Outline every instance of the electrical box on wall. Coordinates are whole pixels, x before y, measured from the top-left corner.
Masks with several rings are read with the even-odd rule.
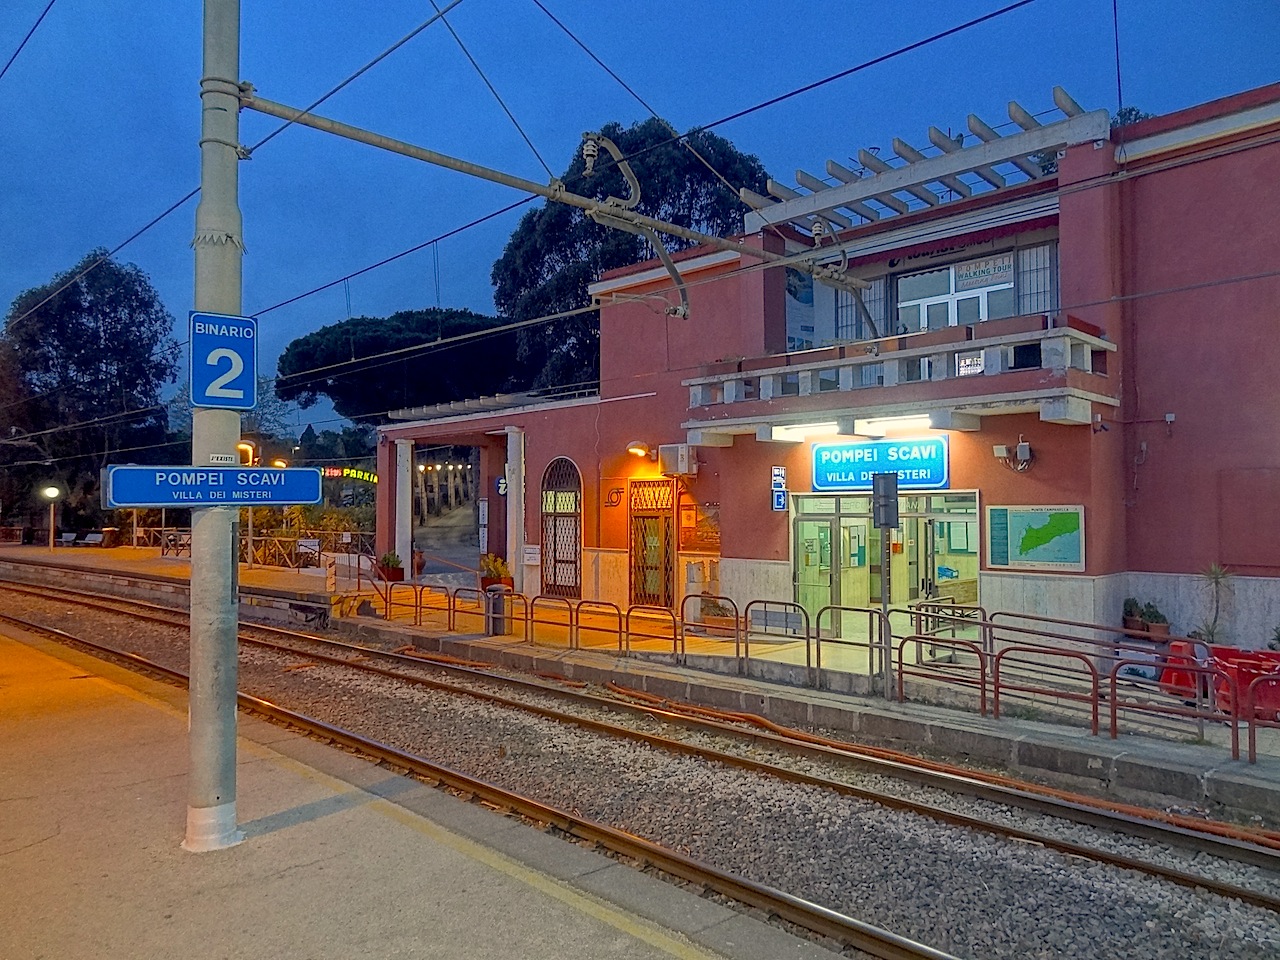
[[[688,444],[663,444],[658,447],[658,459],[661,473],[668,476],[682,476],[697,475],[697,461],[692,447]]]

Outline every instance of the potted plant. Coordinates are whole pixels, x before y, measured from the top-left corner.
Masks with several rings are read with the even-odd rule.
[[[1142,605],[1135,597],[1127,597],[1123,603],[1123,626],[1126,631],[1140,631],[1145,630]]]
[[[383,579],[389,581],[404,581],[404,570],[398,554],[389,551],[383,554],[378,563],[378,572]]]
[[[1147,632],[1154,635],[1167,636],[1170,632],[1170,627],[1167,618],[1153,602],[1147,602],[1143,607],[1142,615]]]
[[[482,591],[491,586],[501,584],[510,588],[514,586],[510,568],[506,560],[497,554],[488,553],[481,556],[480,561],[480,587]]]

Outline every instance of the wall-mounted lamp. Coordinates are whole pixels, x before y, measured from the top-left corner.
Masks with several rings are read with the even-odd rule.
[[[281,458],[276,458],[271,461],[271,464],[273,467],[282,469],[287,468],[288,464],[287,461]]]
[[[656,460],[657,456],[657,451],[652,448],[646,442],[638,440],[629,441],[626,448],[628,453],[637,457]]]
[[[993,455],[1004,466],[1016,472],[1027,472],[1035,462],[1035,456],[1030,444],[1020,435],[1019,440],[1011,455],[1009,446],[1002,444],[993,445]]]

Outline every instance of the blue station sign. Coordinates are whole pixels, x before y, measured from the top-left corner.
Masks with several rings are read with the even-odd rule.
[[[256,406],[257,372],[257,320],[252,318],[192,312],[189,317],[190,383],[191,405],[195,407],[251,410]]]
[[[942,490],[950,487],[949,456],[949,439],[945,434],[923,438],[889,439],[842,443],[820,443],[813,446],[812,489],[816,492],[871,491],[875,473],[897,473],[899,490]]]
[[[266,506],[312,504],[321,501],[321,471],[314,468],[213,467],[177,466],[118,466],[107,467],[103,487],[103,505],[108,508],[153,507]]]

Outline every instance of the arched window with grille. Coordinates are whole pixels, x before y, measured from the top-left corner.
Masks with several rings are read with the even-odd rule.
[[[562,457],[552,461],[544,472],[541,491],[542,535],[542,594],[577,599],[581,599],[582,513],[582,486],[579,472],[573,461]]]

